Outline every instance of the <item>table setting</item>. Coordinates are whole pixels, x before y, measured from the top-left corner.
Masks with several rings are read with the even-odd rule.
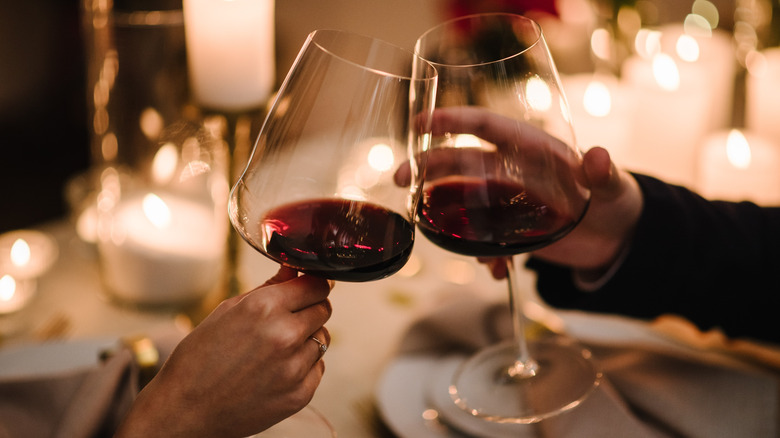
[[[780,89],[778,48],[771,46],[772,5],[736,1],[735,9],[696,0],[683,22],[653,23],[663,12],[663,2],[600,3],[564,0],[545,10],[481,10],[432,22],[410,48],[346,29],[311,29],[286,76],[274,86],[274,2],[184,0],[153,11],[98,2],[81,6],[86,40],[92,167],[65,187],[69,216],[0,234],[0,436],[111,437],[169,357],[185,353],[175,347],[224,308],[223,300],[238,303],[285,268],[328,280],[329,321],[301,343],[317,350],[326,371],[309,402],[256,437],[498,438],[509,437],[775,437],[780,435],[780,347],[727,335],[718,329],[704,330],[677,314],[641,318],[552,307],[541,298],[529,258],[575,231],[596,202],[582,167],[588,149],[601,144],[617,165],[693,189],[708,198],[776,205],[780,200],[780,137],[767,114],[776,114],[775,92]],[[589,34],[576,51],[568,39],[575,31]],[[729,9],[732,29],[717,26]]]

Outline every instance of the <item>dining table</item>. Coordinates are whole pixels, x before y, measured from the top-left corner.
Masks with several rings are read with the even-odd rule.
[[[330,294],[333,312],[326,326],[331,334],[331,343],[324,356],[326,371],[310,405],[328,419],[339,437],[358,438],[383,437],[456,437],[471,436],[462,431],[442,430],[443,424],[433,426],[423,419],[424,404],[417,394],[425,378],[404,373],[415,373],[413,362],[398,362],[412,327],[432,314],[445,314],[453,303],[471,300],[501,306],[508,301],[505,282],[492,278],[488,270],[474,259],[444,251],[423,238],[417,238],[409,263],[400,271],[385,279],[369,282],[338,282]],[[110,342],[133,336],[147,336],[172,330],[184,333],[196,322],[186,313],[175,309],[153,310],[135,308],[115,302],[105,291],[101,279],[98,254],[95,246],[79,237],[72,220],[64,218],[32,227],[53,237],[58,249],[57,261],[37,280],[37,294],[28,306],[18,312],[0,316],[0,364],[14,363],[14,354],[33,348],[56,348],[67,356],[68,346],[88,342]],[[780,350],[765,346],[728,351],[731,344],[706,333],[698,333],[683,323],[667,323],[552,309],[536,298],[534,273],[524,268],[522,255],[518,264],[518,284],[527,299],[526,310],[530,319],[553,332],[564,333],[576,339],[630,345],[652,337],[654,345],[663,345],[687,354],[705,356],[734,369],[748,369],[775,384],[780,372]],[[247,291],[261,284],[276,272],[278,265],[240,241],[236,274],[242,290]],[[767,425],[767,436],[777,436],[778,391],[772,390],[775,398],[766,403],[775,423]],[[16,366],[29,370],[43,368],[46,364],[17,362],[21,360],[40,360],[40,356],[17,355]],[[454,312],[451,318],[462,318],[464,314]]]

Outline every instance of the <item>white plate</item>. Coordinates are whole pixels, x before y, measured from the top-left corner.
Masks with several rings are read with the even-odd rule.
[[[447,388],[457,366],[463,360],[463,356],[455,355],[443,357],[421,354],[397,357],[386,368],[377,388],[376,396],[380,415],[391,430],[401,438],[459,438],[482,435],[498,438],[518,438],[523,436],[523,425],[508,425],[487,423],[464,412],[452,403]],[[586,341],[662,347],[684,350],[683,347],[652,331],[647,323],[619,316],[594,315],[580,312],[562,312],[561,317],[565,322],[567,331],[576,338]],[[438,414],[440,421],[424,419],[423,413],[430,416]]]
[[[0,378],[17,377],[26,377],[44,374],[53,374],[96,365],[99,360],[99,356],[102,351],[116,346],[116,338],[101,338],[48,343],[42,344],[14,346],[0,349]]]

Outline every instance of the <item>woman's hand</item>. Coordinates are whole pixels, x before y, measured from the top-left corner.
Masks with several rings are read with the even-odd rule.
[[[281,268],[277,274],[265,284],[243,295],[225,300],[177,346],[158,374],[141,392],[117,435],[122,437],[183,436],[193,437],[198,436],[243,437],[262,431],[305,407],[311,399],[323,375],[324,367],[318,343],[310,339],[312,335],[327,345],[331,339],[324,325],[332,311],[328,298],[330,286],[326,280],[306,275],[300,276],[293,269]]]

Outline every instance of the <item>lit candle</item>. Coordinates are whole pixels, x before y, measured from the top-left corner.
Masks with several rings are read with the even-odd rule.
[[[712,96],[714,91],[707,86],[707,82],[692,76],[681,76],[678,64],[670,55],[658,53],[647,59],[635,55],[624,62],[622,80],[636,105],[633,119],[632,154],[635,170],[651,174],[674,183],[690,186],[694,185],[697,154],[697,146],[707,131],[710,122],[709,111],[713,101]]]
[[[613,160],[623,166],[631,167],[630,147],[631,143],[631,126],[633,109],[617,79],[611,76],[601,75],[584,74],[563,77],[562,82],[569,105],[578,146],[586,150],[593,146],[602,146],[608,150]]]
[[[213,208],[179,197],[148,193],[144,196],[129,198],[119,204],[108,222],[99,224],[98,240],[103,280],[110,291],[123,301],[151,305],[181,304],[199,299],[215,287],[220,277],[225,238],[223,221],[216,213]]]
[[[700,29],[686,33],[684,25],[674,24],[660,28],[660,50],[671,55],[675,60],[680,72],[681,82],[686,83],[699,84],[699,88],[707,88],[711,102],[707,112],[709,119],[707,129],[711,131],[724,129],[731,125],[732,119],[732,111],[733,89],[737,65],[737,60],[730,32],[720,29]]]
[[[716,133],[706,139],[702,149],[699,172],[698,190],[704,197],[735,201],[749,200],[764,205],[780,205],[780,147],[752,133],[731,130]]]
[[[745,124],[747,128],[753,132],[780,144],[780,108],[778,104],[780,100],[780,47],[753,54],[748,61],[748,72],[746,86],[746,117]]]
[[[0,275],[0,314],[6,314],[13,313],[22,309],[30,302],[35,292],[35,282],[30,280],[24,281],[20,281],[8,274]]]
[[[198,102],[207,107],[219,110],[236,111],[260,107],[271,93],[275,74],[274,49],[274,0],[183,0],[183,8],[190,78],[194,95]]]
[[[47,271],[55,261],[58,255],[58,248],[53,238],[42,232],[31,230],[17,230],[0,235],[0,273],[10,274],[17,279],[32,279],[38,277]]]

